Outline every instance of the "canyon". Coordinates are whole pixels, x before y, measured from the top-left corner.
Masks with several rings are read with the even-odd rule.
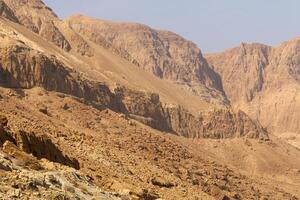
[[[40,0],[0,0],[0,184],[0,198],[5,199],[213,199],[286,199],[294,200],[300,198],[300,97],[299,38],[294,39],[276,47],[259,44],[243,44],[239,47],[213,54],[203,54],[196,44],[172,32],[157,30],[143,24],[106,21],[81,15],[74,15],[62,20]]]

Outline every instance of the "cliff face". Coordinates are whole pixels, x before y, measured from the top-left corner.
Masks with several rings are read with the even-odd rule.
[[[168,108],[162,104],[158,94],[136,91],[122,87],[117,87],[112,91],[105,85],[98,82],[94,82],[80,76],[76,71],[72,70],[59,61],[54,57],[49,57],[41,52],[26,47],[26,45],[21,43],[12,45],[13,42],[8,39],[7,45],[0,48],[1,54],[0,75],[1,85],[7,87],[29,89],[35,87],[42,87],[50,91],[55,91],[75,96],[92,103],[96,107],[100,109],[109,108],[115,111],[123,113],[143,123],[159,130],[175,133],[189,138],[194,137],[201,138],[205,137],[216,138],[224,138],[249,135],[252,130],[251,137],[258,138],[262,135],[267,135],[262,129],[258,129],[258,124],[254,125],[246,132],[238,130],[239,127],[249,123],[250,119],[245,120],[241,118],[237,121],[236,115],[232,113],[228,115],[222,113],[213,113],[207,116],[202,117],[213,124],[206,124],[180,107]],[[225,124],[223,129],[217,127],[221,124]],[[210,118],[215,115],[221,118]]]
[[[264,140],[268,139],[267,133],[259,123],[254,121],[250,118],[242,111],[234,112],[230,109],[220,109],[204,113],[202,113],[197,117],[193,116],[181,107],[171,107],[169,106],[164,109],[168,117],[168,121],[171,127],[182,136],[190,138],[206,138],[219,139],[239,137],[256,138]]]
[[[299,98],[299,77],[300,63],[299,65],[300,53],[299,49],[300,39],[296,39],[286,42],[276,48],[269,47],[264,45],[256,44],[244,44],[240,47],[225,51],[224,53],[215,54],[206,56],[208,60],[214,68],[222,77],[226,93],[233,105],[247,112],[251,117],[259,120],[269,131],[278,133],[287,132],[299,133],[300,129],[299,107],[300,103]]]
[[[205,93],[212,98],[218,98],[221,103],[226,104],[227,100],[223,93],[222,83],[218,74],[211,68],[203,57],[199,48],[193,43],[172,32],[166,31],[158,31],[144,25],[129,23],[118,23],[93,19],[83,16],[73,16],[66,20],[70,27],[74,30],[87,38],[91,41],[103,47],[108,49],[143,69],[161,78],[175,82],[190,90],[196,95],[201,96]]]
[[[271,48],[267,46],[258,44],[242,44],[241,46],[236,48],[225,51],[224,53],[211,55],[206,56],[209,62],[214,68],[222,77],[222,81],[224,85],[224,89],[228,97],[233,104],[242,101],[251,101],[256,95],[256,94],[262,90],[265,80],[265,68],[269,63],[269,59]]]
[[[101,107],[110,105],[113,97],[106,85],[99,83],[95,83],[87,81],[78,74],[77,74],[54,57],[49,57],[38,51],[28,48],[23,43],[15,45],[9,45],[0,49],[1,53],[0,74],[0,84],[5,87],[29,89],[35,87],[43,87],[48,90],[52,91],[56,91],[68,94],[74,95],[74,96],[96,102]]]

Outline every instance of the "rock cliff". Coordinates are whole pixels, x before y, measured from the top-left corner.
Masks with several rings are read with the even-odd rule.
[[[203,57],[199,48],[193,43],[172,32],[155,30],[145,25],[130,23],[119,23],[93,19],[79,15],[68,18],[65,22],[74,30],[87,38],[91,41],[103,47],[108,49],[131,62],[141,68],[161,78],[175,82],[183,86],[183,88],[191,90],[194,94],[201,97],[204,93],[208,94],[211,98],[219,99],[219,103],[226,104],[227,100],[223,93],[222,83],[218,74],[211,68]]]
[[[300,129],[299,100],[299,89],[300,85],[299,78],[299,71],[300,67],[299,60],[300,56],[299,51],[299,37],[284,43],[277,48],[259,44],[243,44],[239,47],[228,50],[222,53],[205,56],[217,72],[221,75],[224,86],[225,92],[234,106],[246,111],[252,118],[257,119],[271,132],[279,133],[299,133]]]
[[[241,118],[235,119],[235,116],[225,115],[217,112],[207,116],[201,116],[214,124],[207,126],[203,122],[179,107],[175,107],[171,109],[164,107],[157,94],[131,90],[124,87],[117,87],[112,91],[104,84],[91,81],[81,76],[75,71],[66,66],[54,57],[49,57],[38,51],[28,48],[23,44],[11,45],[8,41],[8,45],[0,48],[1,54],[0,75],[1,85],[6,87],[28,89],[35,87],[42,87],[50,91],[54,91],[72,95],[83,99],[100,109],[109,108],[118,112],[124,113],[154,128],[164,131],[171,132],[188,137],[198,137],[223,138],[249,135],[252,130],[251,137],[258,138],[262,135],[267,135],[258,125],[253,122],[249,130],[239,130],[241,125],[248,124],[251,119]],[[219,118],[210,118],[210,115],[221,114]],[[222,123],[226,128],[220,129],[216,128]]]

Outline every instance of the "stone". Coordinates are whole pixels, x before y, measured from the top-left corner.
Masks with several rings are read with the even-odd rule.
[[[165,178],[160,177],[156,177],[152,179],[151,178],[151,183],[156,186],[167,188],[171,188],[175,186],[175,184],[169,181],[164,179]]]
[[[6,118],[4,115],[0,114],[0,128],[3,128],[7,126],[8,122],[7,116]]]

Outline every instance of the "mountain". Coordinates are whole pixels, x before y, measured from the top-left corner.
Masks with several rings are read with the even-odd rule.
[[[72,29],[84,36],[91,41],[110,50],[131,62],[137,66],[151,73],[160,78],[172,81],[204,99],[218,99],[222,103],[227,103],[227,99],[223,94],[223,87],[219,76],[207,63],[203,57],[200,49],[193,43],[170,31],[158,31],[142,24],[128,23],[119,23],[94,19],[80,15],[75,15],[65,20]],[[208,98],[203,95],[204,92]]]
[[[271,47],[259,44],[243,44],[239,47],[228,50],[222,53],[206,55],[209,62],[221,76],[224,85],[224,89],[226,94],[234,106],[244,111],[254,119],[258,119],[267,130],[282,137],[289,138],[291,143],[299,142],[300,120],[300,100],[299,92],[300,84],[300,67],[299,62],[300,56],[299,51],[300,39],[297,38],[282,44],[278,47]]]
[[[65,20],[59,19],[52,10],[39,0],[1,0],[0,6],[0,177],[8,177],[0,180],[0,196],[7,199],[144,199],[300,199],[299,149],[288,144],[243,111],[232,107],[226,95],[232,100],[232,96],[227,94],[227,84],[223,83],[223,74],[203,56],[200,50],[196,45],[173,33],[166,31],[159,31],[140,24],[109,22],[76,15]],[[261,87],[246,87],[254,91],[253,97],[261,91]],[[293,67],[293,78],[297,72]]]

